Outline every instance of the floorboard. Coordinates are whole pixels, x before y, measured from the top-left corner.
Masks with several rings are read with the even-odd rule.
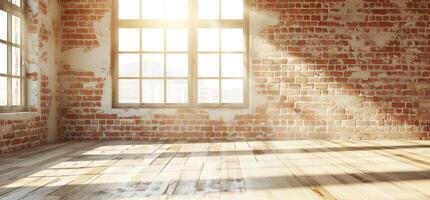
[[[108,141],[70,142],[47,145],[37,148],[0,156],[0,199],[26,199],[30,200],[45,199],[51,200],[68,199],[72,200],[95,199],[161,199],[165,200],[202,199],[262,200],[269,199],[321,199],[326,200],[343,199],[347,200],[384,199],[430,199],[430,141],[394,140],[350,141],[302,140],[296,141],[202,142],[146,143],[134,141]]]

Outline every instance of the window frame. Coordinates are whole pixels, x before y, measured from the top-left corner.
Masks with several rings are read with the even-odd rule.
[[[188,9],[189,15],[187,19],[181,20],[155,19],[119,20],[119,0],[113,0],[112,6],[111,39],[111,63],[112,85],[112,107],[115,108],[206,108],[245,108],[249,107],[249,8],[248,0],[243,0],[243,18],[236,20],[225,20],[221,19],[209,20],[199,20],[197,14],[197,0],[188,0]],[[140,36],[143,28],[159,28],[163,29],[180,28],[185,28],[188,32],[188,64],[188,103],[119,103],[119,61],[119,40],[118,33],[120,28],[136,28],[140,29]],[[220,96],[220,103],[198,103],[198,82],[199,78],[197,72],[197,62],[198,52],[197,48],[198,42],[197,33],[199,28],[231,28],[243,28],[243,74],[243,103],[222,103],[221,100],[221,82],[219,88]],[[167,98],[166,84],[164,84],[164,99]],[[139,78],[140,89],[142,85],[141,82],[143,79],[140,71]],[[142,102],[142,91],[139,91],[139,101]],[[164,70],[164,83],[166,83],[166,70]],[[221,56],[223,51],[219,50],[219,59],[221,60]],[[218,80],[226,79],[219,74]],[[164,54],[170,53],[165,48]],[[221,61],[218,65],[221,71]],[[221,18],[221,5],[219,10]],[[166,41],[166,34],[163,41]],[[139,52],[140,57],[143,52]],[[139,66],[140,70],[142,70],[142,66]],[[220,0],[220,6],[222,1]],[[167,80],[171,78],[167,77]]]
[[[24,62],[25,54],[26,40],[24,36],[25,32],[25,13],[26,7],[24,3],[24,0],[20,0],[20,6],[15,5],[11,0],[0,0],[0,10],[6,12],[7,16],[7,41],[1,40],[0,41],[1,44],[6,45],[7,49],[7,74],[0,74],[0,77],[4,77],[7,78],[7,106],[0,106],[0,113],[26,112],[28,110],[27,103],[27,82],[28,78],[26,75],[25,60]],[[20,75],[12,75],[12,47],[18,47],[20,50]],[[20,18],[20,44],[13,43],[12,38],[12,15],[16,17]],[[20,105],[13,105],[12,96],[12,78],[20,79]]]

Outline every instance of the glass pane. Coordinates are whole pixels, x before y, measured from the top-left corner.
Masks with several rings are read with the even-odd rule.
[[[241,54],[223,54],[221,59],[222,61],[222,77],[243,77],[244,64],[243,55]]]
[[[127,80],[121,79],[120,78],[118,87],[119,87],[118,97],[119,99],[119,103],[139,103],[139,80]]]
[[[214,28],[211,28],[207,29],[199,29],[198,32],[198,50],[201,51],[219,51],[219,29]]]
[[[119,19],[139,19],[139,1],[141,0],[121,0],[123,1],[119,1]]]
[[[163,77],[164,75],[164,55],[162,54],[144,54],[142,55],[143,71],[143,77]]]
[[[164,81],[162,80],[143,80],[142,83],[142,102],[145,103],[163,103],[164,101]]]
[[[188,80],[184,79],[186,80],[167,80],[167,103],[187,103],[188,101]]]
[[[139,33],[139,29],[133,28],[123,28],[119,29],[119,50],[122,51],[139,51],[139,46],[140,40]]]
[[[7,38],[7,13],[1,10],[0,11],[0,38],[1,40],[5,40],[6,42]]]
[[[198,103],[219,103],[219,80],[215,79],[200,79],[198,82]]]
[[[20,48],[18,48],[12,47],[12,74],[15,75],[21,75],[21,55]]]
[[[169,19],[184,19],[188,18],[188,0],[166,0],[166,17]]]
[[[20,7],[21,5],[21,0],[12,0],[12,3]]]
[[[164,18],[164,1],[162,0],[143,0],[142,3],[142,15],[143,19],[160,19]]]
[[[21,79],[17,79],[13,78],[12,81],[12,105],[16,106],[21,105]]]
[[[221,3],[221,15],[222,19],[243,19],[243,1],[245,0],[222,0]]]
[[[163,51],[164,49],[164,30],[162,29],[142,29],[142,47],[143,51]]]
[[[198,18],[201,19],[219,19],[219,0],[198,0]]]
[[[3,44],[0,43],[0,73],[5,74],[7,74],[7,45]]]
[[[188,47],[188,33],[187,29],[167,29],[167,50],[170,51],[187,51]]]
[[[231,29],[222,29],[222,33],[221,39],[222,37],[222,42],[221,47],[222,45],[222,51],[243,51],[243,30],[240,28],[235,28]]]
[[[217,54],[199,54],[198,57],[198,76],[201,77],[219,77],[219,55]]]
[[[237,79],[239,80],[222,80],[222,103],[243,103],[243,80],[241,79]]]
[[[187,77],[188,75],[188,54],[171,54],[167,55],[167,66],[166,64],[167,72],[167,76],[170,77]]]
[[[21,20],[20,18],[13,15],[12,16],[12,42],[16,44],[20,44],[21,38]]]
[[[140,64],[139,63],[139,54],[119,54],[119,77],[139,77]]]
[[[7,78],[5,77],[0,77],[0,106],[7,106]]]

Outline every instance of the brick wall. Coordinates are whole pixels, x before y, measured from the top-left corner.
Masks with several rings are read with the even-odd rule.
[[[251,18],[251,28],[263,27],[251,33],[250,98],[250,109],[198,109],[194,108],[176,109],[111,109],[110,47],[110,0],[63,0],[62,20],[63,67],[59,72],[61,83],[61,112],[59,133],[64,140],[106,139],[164,140],[192,139],[250,139],[349,138],[359,139],[392,138],[430,138],[430,2],[423,0],[296,0],[292,1],[276,0],[250,0]],[[263,19],[275,15],[274,24],[266,23]]]
[[[47,143],[52,138],[56,138],[57,131],[55,126],[51,126],[49,120],[56,119],[56,109],[51,109],[57,106],[55,99],[56,93],[56,72],[60,57],[57,53],[60,41],[59,28],[59,5],[57,1],[38,0],[36,1],[28,1],[26,6],[27,8],[26,19],[27,31],[25,36],[26,40],[25,44],[26,52],[24,56],[26,72],[28,77],[27,92],[28,90],[27,100],[29,107],[29,112],[21,113],[0,113],[0,153],[11,152],[26,148],[38,146]]]

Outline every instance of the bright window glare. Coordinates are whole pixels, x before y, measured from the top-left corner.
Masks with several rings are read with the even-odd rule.
[[[0,77],[0,106],[6,106],[7,104],[7,78],[5,77]]]
[[[170,54],[168,55],[167,56],[167,76],[170,77],[187,77],[188,75],[188,54]]]
[[[219,103],[219,80],[215,79],[202,79],[198,81],[198,103]]]
[[[221,3],[221,18],[224,19],[243,19],[243,1],[245,0],[222,0]]]
[[[5,40],[6,42],[7,38],[7,13],[1,10],[0,11],[0,38],[1,40]]]
[[[21,40],[21,20],[20,18],[13,15],[12,16],[12,42],[16,44],[20,44]]]
[[[138,19],[139,17],[139,1],[141,0],[123,0],[119,5],[119,19]]]
[[[119,50],[122,51],[138,51],[139,49],[140,37],[139,36],[139,29],[135,28],[123,28],[119,29]]]
[[[221,47],[222,51],[243,51],[243,29],[237,28],[233,28],[229,29],[222,29],[221,37],[222,39],[221,43]]]
[[[142,47],[143,51],[163,51],[164,49],[164,30],[162,29],[142,29]]]
[[[218,77],[219,75],[219,55],[217,54],[199,54],[198,57],[198,76],[201,77]]]
[[[162,0],[142,0],[142,15],[143,19],[160,19],[164,18],[164,1]]]
[[[243,55],[241,54],[223,54],[222,57],[222,77],[243,77],[243,64],[244,66],[243,59]]]
[[[120,54],[119,57],[119,77],[139,77],[139,54]]]
[[[12,74],[15,75],[20,76],[21,74],[21,53],[20,48],[12,47]]]
[[[163,103],[164,101],[164,87],[163,80],[142,80],[142,102],[145,103]]]
[[[167,93],[166,91],[167,97],[167,103],[187,103],[188,101],[188,80],[186,79],[182,80],[167,80]]]
[[[201,19],[219,19],[219,0],[198,0],[198,18]]]
[[[162,77],[164,73],[164,55],[162,54],[144,54],[142,55],[143,71],[143,77]]]
[[[199,29],[198,32],[198,50],[201,51],[219,51],[219,29],[215,28],[207,28],[203,29]]]
[[[188,0],[166,0],[166,18],[169,19],[184,19],[188,18]]]
[[[167,51],[187,51],[188,49],[188,33],[187,29],[167,29]]]
[[[239,79],[235,80],[222,80],[222,103],[243,103],[243,81],[242,79]]]
[[[7,45],[0,43],[0,73],[2,74],[6,74],[7,72]]]
[[[120,79],[119,82],[119,103],[139,103],[139,93],[135,91],[139,91],[139,80],[124,80]]]
[[[21,79],[17,79],[13,78],[12,81],[12,105],[16,106],[21,105]]]

